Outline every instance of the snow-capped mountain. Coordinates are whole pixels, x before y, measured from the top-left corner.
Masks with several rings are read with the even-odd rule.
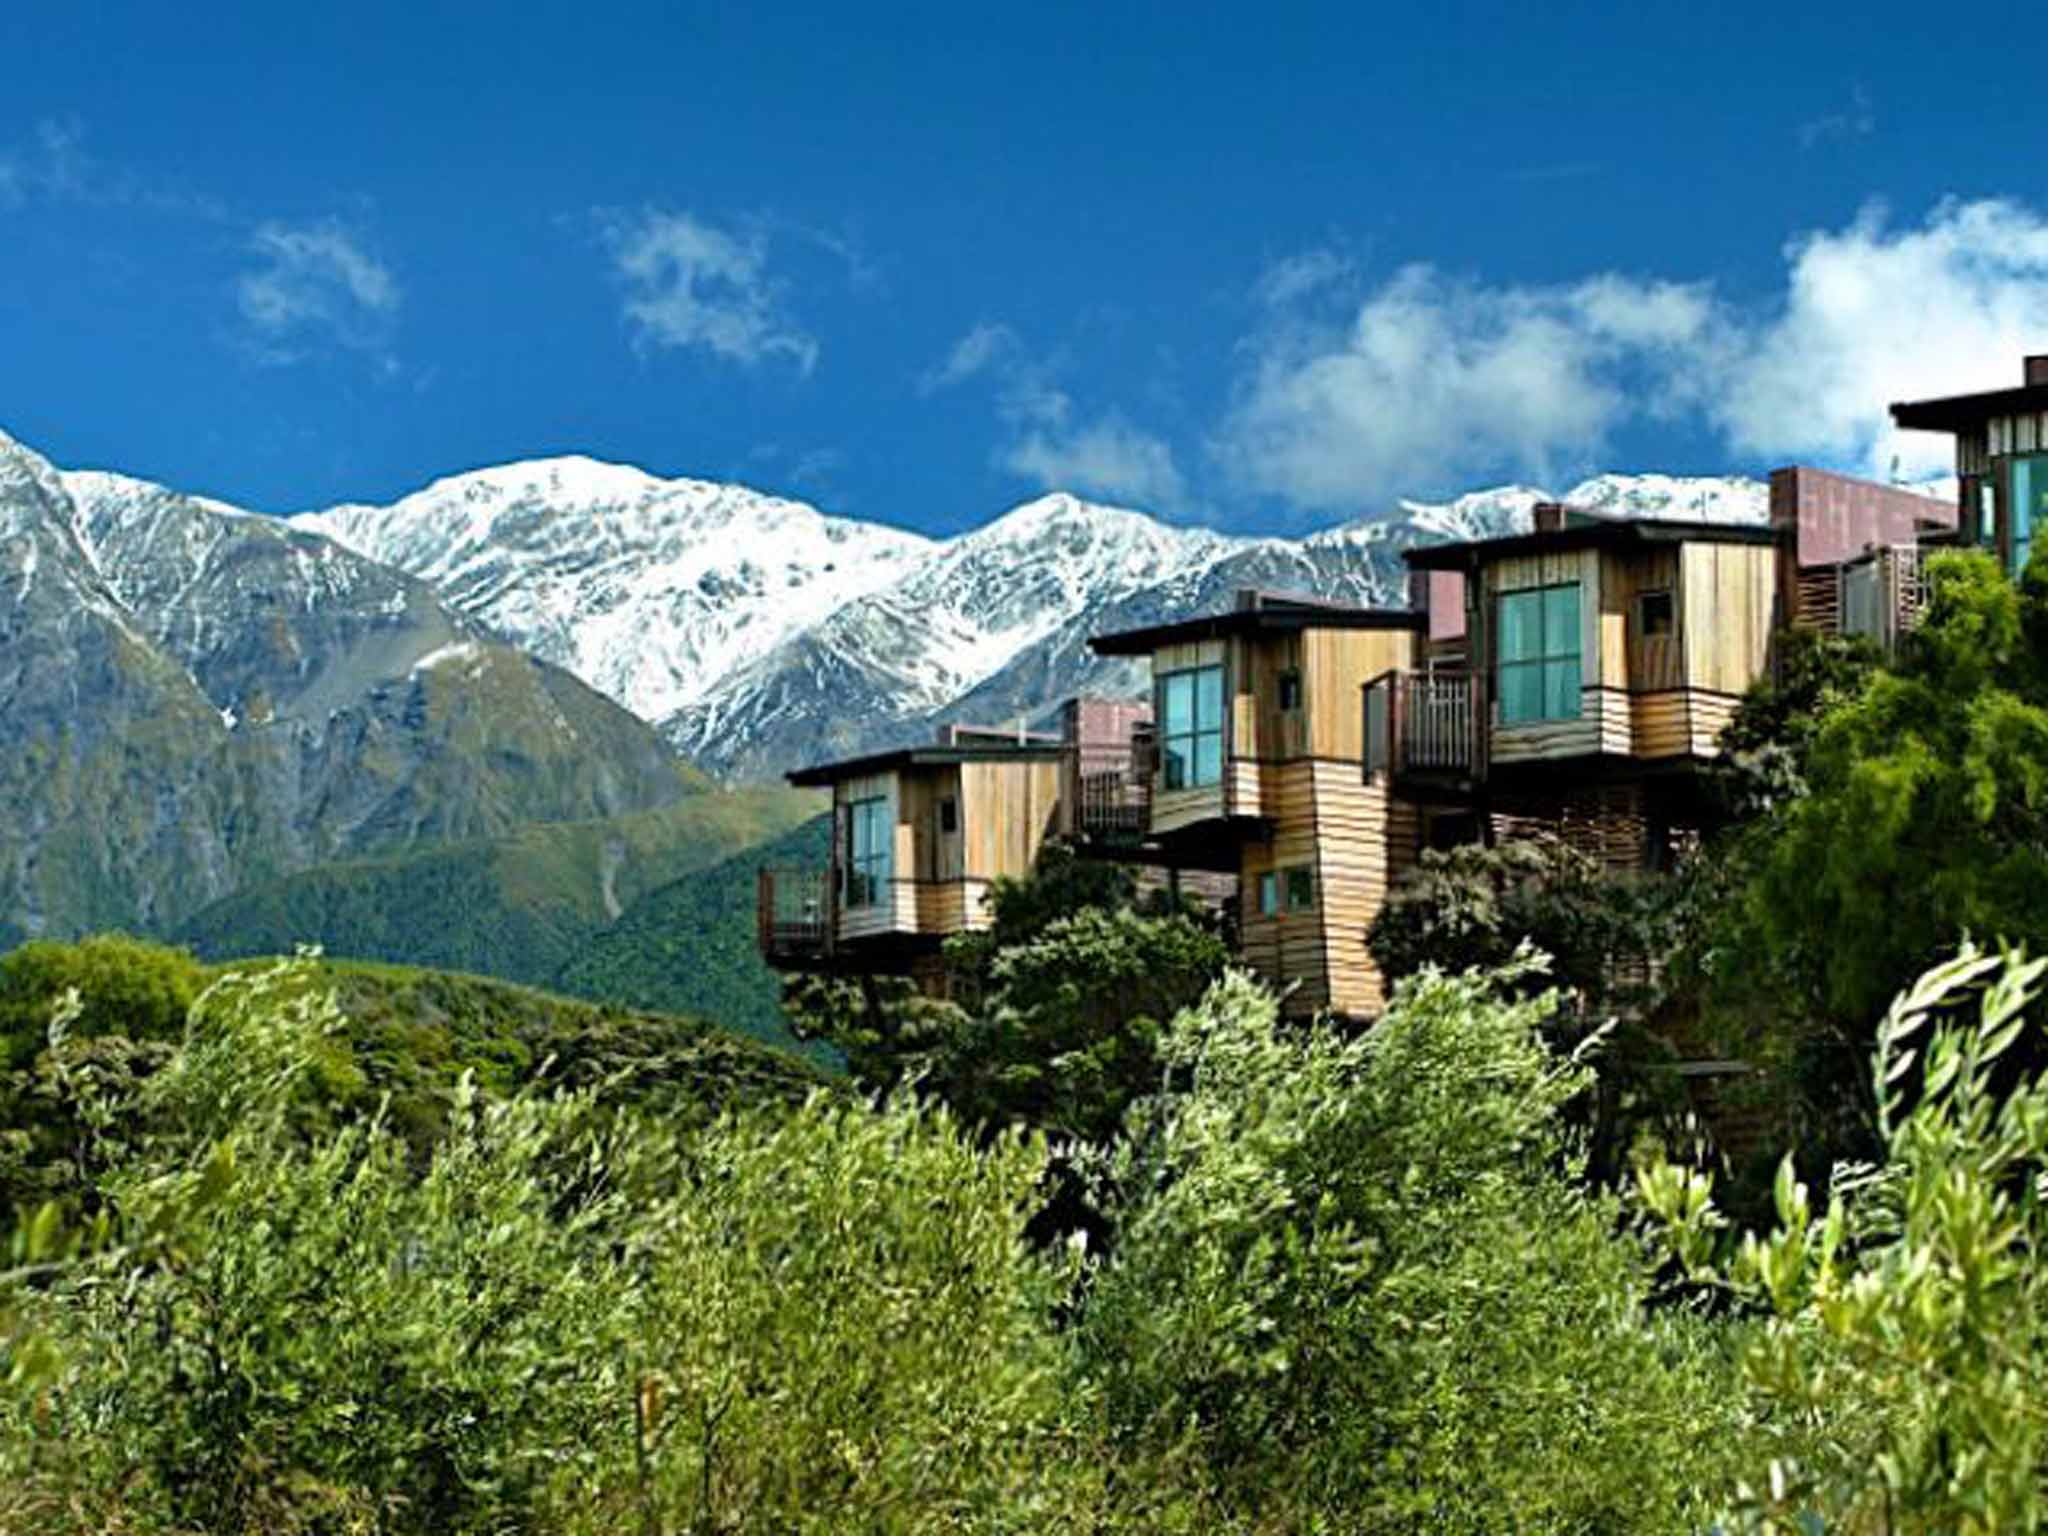
[[[728,484],[658,478],[632,468],[566,457],[451,476],[386,507],[349,506],[298,515],[292,522],[425,580],[448,605],[577,676],[652,722],[700,764],[737,777],[761,776],[825,756],[924,738],[938,721],[1041,716],[1060,696],[1085,688],[1130,688],[1136,681],[1127,664],[1104,662],[1086,650],[1088,634],[1225,605],[1240,586],[1311,592],[1361,603],[1405,603],[1405,546],[1523,530],[1546,491],[1520,485],[1475,492],[1445,503],[1399,502],[1391,510],[1295,539],[1242,537],[1163,523],[1143,513],[1054,494],[1028,502],[959,537],[938,541]],[[1761,523],[1767,514],[1767,487],[1750,479],[1604,475],[1571,488],[1561,499],[1619,516]]]
[[[825,516],[809,506],[736,486],[684,479],[664,481],[630,467],[572,456],[510,465],[447,478],[386,507],[353,505],[298,516],[292,522],[430,583],[450,603],[652,721],[660,721],[699,701],[721,679],[924,561],[935,549],[932,541],[900,530]]]
[[[242,884],[333,859],[498,835],[531,822],[585,819],[666,807],[708,787],[647,724],[563,670],[533,659],[442,601],[428,583],[275,518],[249,514],[114,473],[65,472],[0,432],[0,806],[0,949],[21,938],[114,926],[159,931]]]

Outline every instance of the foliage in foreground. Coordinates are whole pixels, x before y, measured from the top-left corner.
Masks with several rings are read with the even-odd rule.
[[[1706,1176],[1662,1164],[1641,1176],[1645,1203],[1665,1221],[1688,1271],[1765,1313],[1769,1320],[1746,1354],[1745,1379],[1774,1434],[1758,1436],[1745,1506],[1758,1529],[1863,1531],[1980,1533],[2039,1530],[2048,1516],[2048,1074],[2035,1071],[2008,1089],[2002,1080],[2048,962],[1988,957],[1967,948],[1896,998],[1880,1025],[1872,1075],[1884,1161],[1839,1169],[1822,1214],[1787,1161],[1779,1173],[1777,1230],[1729,1245]]]
[[[1283,1023],[1269,994],[1231,974],[1154,1041],[1162,1076],[1109,1141],[1068,1150],[1106,1220],[1106,1244],[1032,1240],[1053,1148],[1033,1132],[972,1127],[931,1100],[761,1102],[694,1122],[609,1108],[588,1091],[501,1096],[460,1078],[424,1157],[378,1113],[333,1119],[317,1086],[349,1024],[307,961],[215,981],[145,1081],[65,1070],[85,1194],[59,1215],[88,1235],[0,1296],[0,1528],[76,1532],[1339,1531],[1677,1532],[1724,1528],[1920,1531],[2037,1529],[2047,1508],[2042,1170],[2048,1155],[2048,1082],[2012,1071],[2027,1003],[2047,968],[1965,956],[1894,1005],[1874,1065],[1887,1161],[1841,1177],[1822,1217],[1788,1170],[1779,1230],[1728,1250],[1703,1177],[1659,1168],[1641,1182],[1692,1276],[1728,1298],[1670,1290],[1619,1201],[1587,1184],[1563,1106],[1584,1089],[1588,1060],[1550,1043],[1555,1007],[1527,970],[1411,977],[1370,1033]],[[1975,1018],[1955,1011],[1963,986],[1985,986]]]

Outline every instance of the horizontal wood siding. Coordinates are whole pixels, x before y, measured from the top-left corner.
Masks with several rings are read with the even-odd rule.
[[[1261,874],[1298,865],[1315,866],[1318,857],[1314,765],[1305,761],[1271,767],[1267,776],[1267,815],[1271,820],[1271,840],[1246,845],[1241,867],[1241,953],[1245,964],[1277,990],[1299,983],[1287,1006],[1294,1013],[1310,1012],[1328,1005],[1327,952],[1323,937],[1321,904],[1311,911],[1264,916],[1259,911],[1259,887]]]
[[[1315,760],[1272,768],[1268,780],[1272,838],[1246,847],[1240,879],[1242,952],[1245,963],[1276,988],[1296,987],[1286,1006],[1297,1017],[1326,1009],[1359,1016],[1374,1013],[1384,1004],[1384,984],[1366,949],[1365,936],[1393,880],[1413,863],[1420,841],[1420,815],[1411,804],[1388,794],[1383,783],[1365,784],[1350,763]],[[1258,910],[1260,875],[1304,864],[1316,870],[1316,904],[1310,911],[1263,916]]]
[[[1505,726],[1495,723],[1489,757],[1495,765],[1592,755],[1600,751],[1603,737],[1602,705],[1604,692],[1595,686],[1581,689],[1580,715],[1573,719],[1534,721]],[[1496,699],[1493,709],[1497,721],[1499,704]]]
[[[1720,735],[1733,717],[1739,703],[1738,699],[1695,691],[1690,696],[1691,751],[1696,757],[1718,756]]]
[[[1221,784],[1194,789],[1170,792],[1156,791],[1152,803],[1151,829],[1156,834],[1172,833],[1203,821],[1221,818],[1225,813],[1224,788]]]
[[[1634,755],[1644,758],[1662,758],[1684,756],[1691,751],[1689,692],[1680,688],[1662,692],[1637,694],[1632,698]]]
[[[1385,1004],[1385,983],[1366,948],[1366,936],[1392,884],[1414,861],[1420,842],[1420,817],[1413,805],[1388,794],[1383,783],[1368,785],[1336,763],[1317,762],[1313,767],[1319,862],[1319,902],[1326,946],[1327,1006],[1339,1013],[1360,1016],[1377,1013]]]

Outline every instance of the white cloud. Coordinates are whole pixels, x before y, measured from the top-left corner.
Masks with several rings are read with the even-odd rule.
[[[2020,355],[2048,349],[2048,218],[2012,201],[1940,204],[1917,226],[1894,227],[1875,209],[1841,230],[1809,232],[1787,243],[1784,289],[1762,302],[1736,303],[1706,284],[1605,273],[1566,284],[1489,286],[1448,277],[1426,266],[1407,267],[1365,297],[1343,327],[1319,324],[1283,304],[1246,343],[1233,406],[1211,445],[1225,471],[1244,488],[1318,510],[1356,510],[1395,494],[1448,489],[1488,475],[1552,481],[1594,466],[1615,432],[1633,421],[1691,419],[1717,434],[1732,453],[1759,466],[1799,458],[1866,474],[1934,475],[1948,469],[1952,447],[1944,436],[1893,433],[1885,409],[1891,401],[2016,383]],[[1253,292],[1263,301],[1274,288],[1270,275]]]
[[[1699,287],[1605,275],[1565,286],[1488,288],[1451,279],[1426,266],[1410,266],[1369,296],[1343,331],[1283,325],[1248,345],[1253,362],[1215,447],[1246,486],[1313,509],[1352,509],[1393,492],[1434,487],[1481,473],[1516,473],[1548,478],[1556,466],[1597,451],[1613,428],[1642,406],[1633,362],[1695,344],[1707,323],[1711,302]]]
[[[261,359],[272,362],[294,362],[318,346],[332,344],[376,355],[387,368],[393,366],[387,350],[402,296],[390,269],[366,250],[360,239],[334,220],[298,225],[269,222],[256,227],[247,247],[259,264],[241,274],[235,286],[240,315]]]
[[[1030,429],[998,456],[1001,466],[1045,489],[1068,489],[1149,508],[1175,508],[1185,501],[1185,485],[1169,445],[1112,414],[1072,430],[1057,426]]]
[[[1140,429],[1113,411],[1089,421],[1078,421],[1073,399],[1059,384],[1060,358],[1032,355],[1015,329],[1005,323],[983,320],[970,329],[919,381],[919,392],[926,395],[979,379],[993,385],[996,416],[1008,429],[1008,439],[993,455],[997,466],[1046,490],[1065,490],[1162,510],[1183,505],[1187,488],[1166,441]]]
[[[1893,432],[1885,408],[1890,402],[2018,384],[2021,356],[2048,349],[2048,219],[2013,201],[1940,204],[1919,226],[1895,228],[1874,208],[1841,231],[1808,233],[1787,245],[1788,279],[1782,304],[1722,347],[1710,415],[1734,451],[1763,458],[1808,456],[1865,473],[1886,474],[1895,455],[1907,476],[1946,473],[1952,468],[1952,440],[1943,435]]]
[[[738,235],[687,214],[647,210],[636,216],[609,215],[604,219],[617,273],[627,289],[623,312],[643,346],[705,349],[714,355],[751,365],[779,355],[807,375],[817,363],[819,344],[782,311],[784,285],[769,273],[766,237],[758,232]]]
[[[1272,307],[1283,307],[1300,301],[1350,276],[1355,269],[1352,260],[1337,250],[1324,247],[1307,250],[1273,262],[1255,285],[1254,294],[1259,301]]]
[[[984,321],[978,323],[960,338],[942,361],[928,370],[919,380],[919,392],[927,395],[965,382],[1000,366],[1014,365],[1022,356],[1021,344],[1015,332],[1006,324]]]

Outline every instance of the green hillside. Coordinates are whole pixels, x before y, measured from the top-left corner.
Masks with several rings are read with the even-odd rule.
[[[399,856],[324,865],[238,892],[183,922],[172,935],[207,960],[290,952],[299,944],[316,944],[333,956],[465,972],[538,985],[552,984],[588,943],[647,893],[698,871],[710,869],[814,816],[819,805],[811,794],[775,787],[700,794],[668,807],[600,820],[536,825],[507,836]],[[779,1028],[753,1032],[786,1042]]]
[[[777,1042],[788,1038],[779,1005],[779,983],[758,954],[755,929],[756,870],[763,865],[822,864],[827,856],[829,817],[818,816],[772,841],[748,850],[712,868],[677,879],[646,894],[618,920],[577,948],[553,981],[564,992],[645,1008],[703,1014],[733,1028]]]

